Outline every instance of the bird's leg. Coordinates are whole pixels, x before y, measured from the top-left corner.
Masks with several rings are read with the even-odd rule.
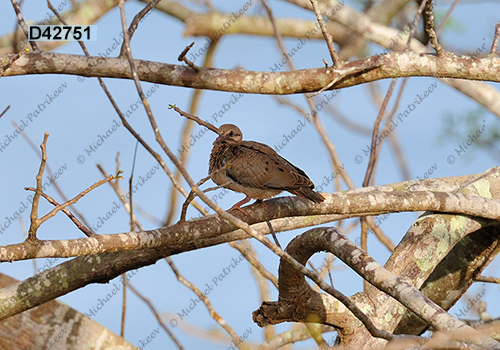
[[[255,203],[261,203],[265,210],[267,211],[267,207],[264,201],[265,200],[259,199],[257,199]]]
[[[229,209],[228,211],[232,211],[230,210],[236,209],[240,211],[245,215],[247,215],[247,213],[241,208],[241,205],[248,203],[252,198],[247,195],[244,199],[238,202]]]

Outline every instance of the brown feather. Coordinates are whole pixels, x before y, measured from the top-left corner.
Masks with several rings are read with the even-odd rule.
[[[310,188],[303,188],[299,190],[288,191],[291,193],[295,195],[303,197],[308,199],[316,203],[320,203],[324,201],[325,199],[322,195],[316,192],[315,192]]]

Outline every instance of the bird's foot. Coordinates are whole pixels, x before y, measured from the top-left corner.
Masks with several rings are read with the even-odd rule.
[[[235,210],[235,209],[240,211],[241,212],[246,216],[247,214],[244,209],[240,208],[241,206],[241,205],[245,204],[251,200],[251,197],[247,196],[244,199],[238,202],[229,209],[228,211]]]
[[[228,211],[236,210],[240,211],[243,215],[247,216],[248,215],[246,211],[242,208],[238,207],[233,207],[235,206],[231,207]]]

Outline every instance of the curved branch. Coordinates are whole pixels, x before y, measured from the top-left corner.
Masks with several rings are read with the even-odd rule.
[[[447,313],[425,296],[415,287],[383,267],[336,229],[333,227],[312,229],[298,236],[292,240],[285,250],[300,263],[304,265],[314,253],[321,251],[328,251],[335,255],[353,269],[362,277],[376,287],[390,295],[431,325],[433,329],[447,332],[460,330],[461,340],[470,340],[474,338],[480,339],[479,343],[487,348],[496,349],[500,345],[490,338],[483,335],[456,318]],[[297,298],[302,296],[312,289],[305,279],[304,275],[298,272],[287,262],[282,260],[279,269],[279,283],[280,289],[279,300],[275,306],[267,302],[257,311],[257,315],[274,317],[274,321],[279,320],[283,313],[286,319],[290,319],[290,313],[296,312],[297,308],[306,318],[303,320],[311,320],[310,310],[298,308]],[[267,313],[270,308],[271,314]]]

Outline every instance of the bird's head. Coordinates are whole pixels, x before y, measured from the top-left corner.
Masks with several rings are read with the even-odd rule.
[[[219,127],[219,137],[214,141],[217,142],[238,142],[242,141],[242,133],[240,129],[235,125],[231,124],[224,124]]]

